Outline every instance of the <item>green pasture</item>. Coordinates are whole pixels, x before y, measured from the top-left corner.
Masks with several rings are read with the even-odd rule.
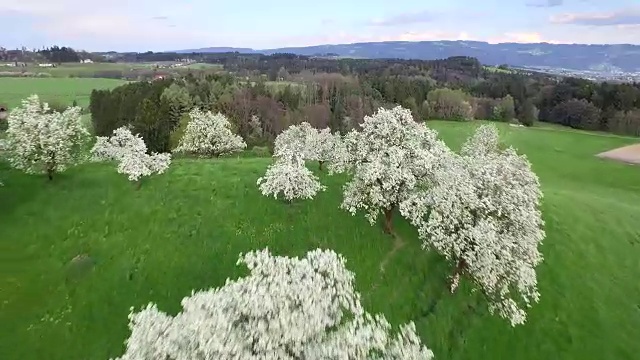
[[[537,360],[542,359],[616,360],[637,359],[640,348],[640,168],[595,158],[596,153],[633,143],[636,139],[588,135],[574,132],[510,127],[500,124],[501,138],[527,155],[540,178],[545,197],[542,208],[548,234],[541,248],[546,261],[537,269],[541,301],[530,310],[527,324],[512,329],[507,321],[490,315],[481,297],[466,281],[455,295],[448,294],[445,280],[451,270],[439,256],[423,251],[415,230],[397,215],[394,222],[402,246],[394,253],[394,240],[383,234],[381,226],[370,226],[362,215],[354,217],[339,209],[345,177],[331,177],[309,164],[328,188],[315,199],[291,205],[260,195],[256,183],[272,160],[268,158],[230,158],[214,160],[177,159],[166,174],[147,179],[139,191],[109,164],[89,164],[76,167],[48,182],[45,176],[24,175],[0,163],[0,255],[0,321],[3,331],[0,341],[2,359],[41,360],[107,359],[121,354],[128,334],[127,317],[130,307],[138,308],[152,301],[171,314],[180,310],[180,300],[194,290],[224,285],[225,279],[247,273],[235,264],[239,253],[268,246],[275,254],[300,255],[317,247],[333,249],[346,257],[348,267],[355,272],[357,285],[368,311],[384,313],[394,325],[413,320],[424,342],[435,351],[436,359],[482,360],[493,359]],[[428,122],[456,150],[478,123]],[[70,95],[80,93],[78,84],[56,87]]]
[[[43,101],[71,105],[75,99],[80,106],[85,107],[89,105],[90,96],[92,89],[110,89],[126,83],[126,81],[113,79],[95,78],[40,78],[0,77],[0,103],[11,108],[21,105],[21,100],[32,94],[38,94]]]

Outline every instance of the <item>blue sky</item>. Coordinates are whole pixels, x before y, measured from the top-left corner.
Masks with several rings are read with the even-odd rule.
[[[0,25],[3,29],[0,45],[9,48],[24,46],[31,48],[58,44],[86,50],[155,51],[216,46],[250,47],[256,49],[338,43],[397,40],[413,41],[428,40],[476,40],[492,42],[612,43],[640,43],[640,0],[434,0],[363,0],[351,1],[329,0],[310,2],[288,0],[274,1],[254,0],[232,1],[202,0],[111,0],[107,1],[77,0],[0,0]]]

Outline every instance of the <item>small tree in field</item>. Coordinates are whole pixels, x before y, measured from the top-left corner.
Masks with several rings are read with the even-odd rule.
[[[22,101],[22,106],[14,109],[8,117],[8,127],[6,131],[6,144],[8,160],[12,166],[27,173],[34,174],[46,173],[50,181],[55,173],[61,172],[85,159],[83,152],[84,146],[91,136],[82,124],[81,117],[81,109],[77,107],[70,107],[62,112],[51,111],[47,103],[41,103],[37,95],[33,95]]]
[[[344,258],[332,251],[314,250],[301,259],[274,256],[267,249],[241,255],[238,264],[245,263],[251,272],[248,276],[235,280],[228,280],[223,287],[196,292],[182,300],[182,311],[174,316],[161,312],[154,303],[129,316],[131,333],[121,360],[190,359],[316,359],[361,359],[428,360],[433,358],[433,353],[420,342],[413,323],[402,325],[395,337],[391,332],[391,326],[383,315],[371,315],[364,310],[360,302],[360,296],[354,289],[354,274],[346,269]]]
[[[196,108],[189,113],[191,119],[186,128],[183,136],[174,152],[193,154],[205,157],[215,157],[243,150],[247,145],[240,136],[233,134],[230,128],[230,124],[227,118],[221,113],[214,114],[209,111],[205,113]]]
[[[366,217],[373,226],[380,212],[385,216],[384,228],[386,233],[391,233],[391,222],[394,209],[412,193],[416,186],[433,172],[439,161],[441,154],[449,151],[448,147],[438,138],[436,132],[428,128],[422,123],[414,122],[410,110],[399,107],[389,110],[381,108],[372,117],[366,116],[361,131],[348,133],[342,144],[338,148],[335,162],[330,169],[336,172],[347,170],[353,172],[353,178],[344,188],[344,198],[341,207],[354,215],[360,209],[366,211]]]
[[[464,145],[460,155],[449,154],[443,163],[446,167],[435,173],[427,189],[416,192],[400,205],[401,213],[417,228],[425,248],[432,248],[446,257],[454,266],[451,287],[452,293],[456,289],[461,275],[468,275],[481,289],[489,301],[489,308],[492,313],[497,311],[500,316],[509,319],[512,325],[525,323],[526,312],[518,305],[523,303],[527,308],[539,300],[535,268],[543,259],[538,249],[545,235],[539,206],[542,196],[538,179],[526,158],[518,155],[512,147],[501,151],[498,145],[498,133],[494,126],[482,126]]]
[[[257,184],[262,194],[266,196],[272,196],[277,199],[280,193],[288,203],[295,199],[312,199],[319,191],[323,191],[327,188],[320,183],[319,180],[310,170],[305,167],[304,160],[299,154],[293,153],[287,153],[278,158],[275,163],[270,166],[264,176],[258,179]]]
[[[118,161],[117,169],[118,173],[127,175],[129,180],[137,183],[137,188],[140,188],[142,178],[154,174],[162,174],[167,170],[171,162],[171,154],[167,153],[157,153],[147,154],[147,147],[142,138],[138,135],[133,135],[127,127],[122,127],[114,130],[112,137],[97,137],[97,141],[91,151],[96,161]]]

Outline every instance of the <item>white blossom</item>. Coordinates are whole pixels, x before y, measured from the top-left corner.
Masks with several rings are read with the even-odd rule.
[[[321,171],[323,163],[332,161],[335,155],[334,154],[336,147],[341,143],[341,138],[339,134],[332,134],[330,128],[326,128],[321,130],[314,128],[307,122],[302,122],[301,124],[289,126],[288,128],[277,136],[274,145],[274,157],[281,157],[286,154],[293,153],[297,154],[305,160],[318,161]]]
[[[335,143],[328,167],[330,175],[343,173],[352,171],[355,163],[355,155],[359,139],[359,132],[355,128],[340,138]]]
[[[401,212],[417,229],[425,247],[434,249],[456,265],[451,290],[455,290],[460,273],[467,275],[477,284],[489,300],[489,309],[510,321],[513,326],[524,323],[526,319],[526,309],[539,300],[535,268],[543,259],[538,249],[545,235],[539,206],[542,196],[538,179],[525,156],[519,156],[512,147],[503,150],[499,149],[497,128],[483,125],[464,145],[460,155],[450,153],[442,160],[443,166],[431,180],[428,187],[415,193],[400,205]]]
[[[334,152],[336,147],[340,146],[341,138],[339,134],[332,134],[330,128],[324,128],[326,129],[316,130],[308,133],[305,146],[306,160],[318,161],[322,170],[323,163],[332,161],[334,157]]]
[[[246,144],[240,136],[233,134],[230,128],[230,124],[227,118],[221,113],[214,114],[209,111],[205,113],[196,108],[189,113],[190,120],[186,127],[185,132],[174,152],[179,152],[210,157],[215,157],[239,151],[246,148]]]
[[[96,161],[102,161],[109,160],[118,162],[117,171],[118,173],[127,175],[130,181],[138,181],[142,177],[149,176],[153,174],[162,174],[167,170],[171,162],[171,154],[167,153],[157,153],[147,154],[147,147],[143,140],[138,134],[134,135],[127,127],[121,127],[113,131],[112,137],[97,137],[95,145],[91,151]]]
[[[8,128],[6,132],[6,142],[7,158],[13,167],[31,174],[47,173],[51,179],[54,173],[64,171],[70,166],[77,164],[85,159],[83,152],[83,147],[89,139],[89,133],[82,124],[80,107],[69,107],[63,112],[50,111],[48,103],[41,103],[37,95],[33,95],[22,101],[22,106],[14,109],[8,117]]]
[[[298,125],[291,125],[277,136],[274,142],[274,156],[277,157],[292,153],[301,157],[305,160],[308,160],[309,156],[309,139],[313,138],[317,133],[316,129],[306,122],[303,122]]]
[[[433,359],[433,353],[420,342],[413,323],[402,325],[398,334],[393,336],[390,325],[383,315],[370,315],[363,310],[359,294],[354,289],[354,274],[346,268],[344,258],[329,250],[313,250],[302,259],[274,256],[267,249],[241,255],[238,264],[245,263],[251,272],[247,277],[226,281],[225,286],[196,292],[182,300],[182,311],[174,316],[161,312],[156,305],[150,304],[139,312],[129,314],[131,334],[126,343],[126,351],[121,360],[147,360],[168,359],[183,360],[254,359],[269,360],[306,359],[310,360],[331,359]]]
[[[266,196],[272,196],[277,199],[280,194],[288,201],[295,199],[312,199],[317,193],[326,189],[326,187],[320,183],[318,178],[310,170],[305,167],[304,159],[298,154],[292,152],[284,154],[275,161],[267,170],[265,175],[257,180],[257,184],[262,194]]]
[[[359,210],[365,211],[367,219],[374,224],[380,212],[385,212],[385,230],[390,232],[390,222],[392,210],[409,197],[419,183],[433,172],[443,154],[451,151],[437,136],[437,132],[413,120],[410,110],[398,106],[390,110],[380,108],[375,115],[365,117],[361,132],[352,132],[347,135],[337,151],[335,164],[329,168],[333,171],[350,170],[353,174],[353,179],[344,187],[344,197],[341,207],[354,215]]]

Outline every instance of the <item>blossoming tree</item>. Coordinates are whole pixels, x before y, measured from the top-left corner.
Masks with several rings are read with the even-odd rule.
[[[499,149],[497,129],[492,126],[483,126],[464,144],[460,155],[450,154],[444,163],[446,167],[435,174],[428,188],[415,193],[400,205],[400,211],[417,229],[425,247],[434,249],[446,257],[455,266],[450,288],[452,292],[457,288],[461,273],[466,275],[477,284],[489,301],[490,311],[508,319],[512,325],[525,323],[526,313],[520,304],[527,308],[539,300],[535,268],[543,260],[538,248],[545,235],[539,206],[542,196],[538,179],[525,156],[519,156],[513,148]]]
[[[80,107],[70,107],[62,112],[50,111],[48,103],[41,103],[38,95],[33,95],[22,101],[22,106],[14,109],[8,117],[8,127],[6,131],[6,154],[9,161],[12,166],[27,173],[34,174],[46,173],[51,181],[55,173],[61,172],[85,159],[83,151],[90,135],[81,122]]]
[[[223,287],[196,292],[182,300],[183,311],[174,316],[161,312],[154,303],[129,316],[131,333],[121,360],[190,359],[358,359],[433,359],[433,353],[420,342],[413,323],[402,325],[396,335],[392,334],[390,325],[383,315],[371,315],[365,312],[360,302],[360,296],[354,289],[354,274],[346,268],[344,258],[329,250],[313,250],[302,259],[274,256],[266,249],[241,255],[238,264],[245,263],[251,272],[247,277],[227,281]]]
[[[408,198],[418,184],[430,175],[438,165],[442,154],[449,152],[449,148],[437,137],[437,132],[420,123],[414,121],[410,111],[399,106],[389,110],[381,108],[372,116],[365,117],[361,132],[353,131],[346,135],[342,145],[337,147],[335,164],[330,167],[331,172],[349,171],[353,173],[353,179],[345,185],[343,201],[341,207],[354,215],[360,209],[366,211],[366,217],[373,226],[380,212],[385,215],[384,230],[389,234],[392,230],[392,213],[401,202]]]
[[[221,113],[214,114],[209,111],[205,113],[196,108],[189,113],[190,119],[183,136],[174,152],[193,154],[205,157],[216,157],[246,149],[246,144],[242,138],[231,131],[228,119]]]
[[[306,150],[306,160],[318,161],[319,166],[319,170],[323,170],[323,163],[332,161],[335,148],[336,148],[341,140],[340,134],[332,134],[330,128],[325,128],[320,130],[313,129],[314,131],[308,133],[305,146]]]
[[[303,122],[298,125],[291,125],[277,136],[274,142],[274,157],[280,157],[286,154],[292,153],[296,153],[305,160],[308,160],[309,154],[309,148],[308,144],[309,140],[317,134],[317,130],[308,123],[307,122]]]
[[[288,203],[295,199],[312,199],[317,193],[326,189],[326,187],[320,183],[318,178],[308,169],[305,166],[304,160],[299,153],[292,152],[282,154],[267,170],[265,176],[258,179],[257,184],[262,194],[266,196],[272,196],[277,199],[280,193]]]
[[[137,187],[140,188],[141,184],[141,178],[155,174],[162,174],[168,169],[171,162],[171,154],[167,153],[157,153],[147,154],[147,147],[143,140],[139,135],[135,135],[126,127],[122,127],[114,130],[112,137],[97,137],[95,145],[91,151],[96,161],[118,161],[117,172],[127,175],[129,180],[137,182]]]

